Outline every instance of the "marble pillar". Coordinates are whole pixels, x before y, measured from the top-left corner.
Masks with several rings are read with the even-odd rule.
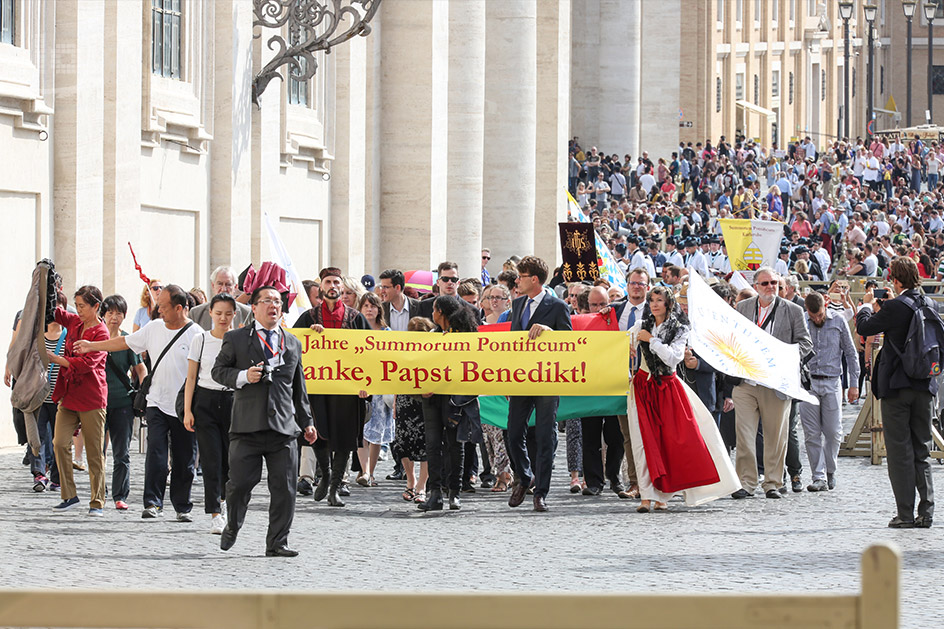
[[[104,122],[104,82],[103,78],[105,9],[103,0],[63,0],[55,3],[56,38],[55,91],[55,114],[52,118],[54,149],[53,163],[54,233],[54,260],[63,279],[65,292],[70,296],[76,287],[85,284],[102,285],[103,240],[103,224],[102,220],[104,145],[102,133]]]
[[[536,127],[534,253],[545,260],[552,269],[560,262],[559,230],[558,223],[566,221],[567,200],[565,193],[567,183],[570,95],[570,0],[561,0],[557,2],[537,2],[537,21],[536,96],[537,100]]]
[[[679,60],[681,49],[682,0],[661,0],[657,3],[645,2],[641,3],[642,20],[646,27],[642,34],[642,46],[641,67],[645,69],[641,92],[646,97],[641,99],[640,118],[639,150],[648,151],[652,160],[659,156],[669,157],[679,146],[679,112],[678,105],[680,101]]]
[[[600,0],[599,94],[599,137],[597,144],[600,150],[611,154],[617,152],[621,158],[628,152],[635,160],[640,150],[640,115],[641,83],[650,78],[648,70],[644,78],[641,62],[642,44],[642,0]]]
[[[381,122],[378,140],[380,144],[380,267],[409,270],[433,268],[445,259],[447,248],[448,79],[449,12],[451,3],[438,0],[385,2],[378,13],[383,25],[381,61],[380,114]]]
[[[601,30],[600,23],[601,0],[578,0],[571,5],[571,57],[572,61],[571,86],[570,135],[577,138],[581,146],[586,150],[600,141],[600,95],[601,83],[599,55]]]
[[[486,3],[487,26],[486,41],[485,137],[487,149],[484,172],[483,211],[483,246],[491,248],[493,260],[499,264],[512,255],[522,256],[534,253],[536,138],[537,91],[536,87],[537,3],[527,0],[506,0]]]
[[[478,277],[480,273],[482,240],[485,76],[486,3],[479,1],[451,2],[449,20],[449,88],[448,189],[447,258],[458,263],[461,277]],[[500,270],[500,261],[492,264],[492,270]]]

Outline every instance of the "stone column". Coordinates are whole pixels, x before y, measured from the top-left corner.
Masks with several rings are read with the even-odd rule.
[[[278,226],[283,209],[281,191],[284,180],[281,170],[280,135],[282,131],[282,102],[284,90],[283,81],[273,80],[259,98],[260,105],[251,107],[251,179],[250,261],[258,268],[263,260],[271,260],[268,235],[262,217],[263,212],[267,213],[274,226]],[[257,30],[263,36],[252,41],[253,67],[257,70],[265,66],[275,54],[266,44],[271,33],[266,29]],[[238,259],[232,261],[238,273],[244,269],[250,260]],[[282,68],[283,74],[288,69]]]
[[[599,100],[599,137],[597,144],[600,150],[608,153],[631,154],[634,160],[639,154],[641,84],[643,72],[641,60],[642,48],[642,0],[599,0],[599,88],[595,95]],[[651,77],[647,71],[647,81]]]
[[[381,45],[380,132],[377,138],[380,144],[380,267],[407,270],[430,269],[444,259],[447,249],[446,212],[447,186],[449,9],[451,3],[438,0],[415,0],[383,3],[379,12],[383,27]]]
[[[449,28],[449,88],[448,189],[447,258],[458,263],[461,277],[478,277],[480,273],[482,238],[485,76],[486,24],[486,3],[479,1],[462,1],[450,3]],[[491,266],[496,270],[500,268],[500,262]]]
[[[252,232],[251,225],[252,190],[251,120],[252,38],[252,0],[232,0],[214,4],[215,36],[214,56],[213,137],[209,150],[211,179],[209,230],[210,270],[221,264],[241,263],[249,257]]]
[[[483,214],[483,245],[491,249],[493,257],[499,264],[510,256],[533,254],[534,248],[536,121],[536,39],[536,3],[528,0],[507,0],[487,3],[485,140],[488,147],[484,171]]]
[[[557,2],[537,2],[537,92],[535,200],[534,253],[553,267],[560,261],[559,232],[558,223],[566,220],[566,195],[567,183],[570,95],[570,0],[561,0]]]
[[[601,17],[601,0],[579,0],[571,4],[572,35],[570,44],[572,61],[571,86],[570,134],[577,137],[581,147],[587,150],[600,142],[601,77],[600,73]],[[632,81],[632,77],[623,74],[624,82]]]
[[[366,173],[366,70],[367,39],[357,37],[334,49],[332,55],[336,64],[334,119],[334,160],[331,165],[331,204],[330,221],[331,249],[330,262],[358,278],[365,270],[365,195]]]
[[[136,296],[142,286],[134,271],[127,243],[139,240],[138,220],[128,220],[140,211],[141,150],[142,64],[142,0],[106,0],[104,19],[104,157],[103,236],[103,291],[106,295],[116,293]]]
[[[680,90],[678,61],[681,47],[682,0],[662,0],[658,2],[643,2],[641,8],[642,20],[646,25],[642,38],[641,68],[645,68],[645,91],[647,98],[641,101],[639,116],[639,150],[648,151],[652,160],[659,156],[670,156],[672,151],[677,150],[679,138],[678,109]]]
[[[103,224],[102,219],[104,145],[102,136],[104,109],[104,0],[65,0],[56,3],[55,114],[53,118],[54,164],[54,256],[58,271],[63,275],[66,293],[71,295],[75,287],[84,284],[102,285]]]

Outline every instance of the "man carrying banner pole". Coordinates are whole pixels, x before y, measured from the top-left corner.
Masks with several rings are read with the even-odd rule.
[[[778,499],[782,497],[783,471],[786,459],[790,398],[783,393],[748,380],[734,387],[732,395],[735,407],[737,448],[736,469],[742,488],[732,494],[735,499],[752,497],[759,479],[754,445],[759,421],[763,427],[764,439],[764,481],[762,487],[767,498]],[[739,303],[736,307],[741,314],[782,342],[799,345],[801,358],[812,352],[812,341],[806,325],[804,309],[778,296],[779,276],[771,267],[762,267],[754,273],[754,287],[759,295]]]

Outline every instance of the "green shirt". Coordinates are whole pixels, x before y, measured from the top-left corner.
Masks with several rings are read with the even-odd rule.
[[[108,389],[107,409],[129,407],[133,404],[126,387],[110,365],[106,364],[106,377]],[[109,362],[113,363],[121,373],[127,374],[133,366],[142,363],[139,355],[129,349],[121,351],[109,353]],[[123,330],[120,336],[128,336]]]

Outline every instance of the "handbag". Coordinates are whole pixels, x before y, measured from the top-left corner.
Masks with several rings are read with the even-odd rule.
[[[187,382],[186,379],[179,390],[176,399],[175,408],[178,419],[183,422],[185,414],[185,408],[186,386]],[[197,363],[198,363],[198,376],[197,380],[199,380],[199,371],[202,360],[202,356],[205,345],[205,336],[207,333],[201,336],[201,347]],[[194,394],[196,390],[196,384],[195,382]]]
[[[153,376],[156,370],[163,358],[176,341],[182,336],[187,329],[194,324],[190,321],[174,336],[161,353],[148,374],[141,383],[133,401],[133,407],[136,413],[143,415],[146,411],[147,405],[147,399]]]
[[[111,354],[109,353],[106,358],[106,365],[119,380],[125,388],[133,406],[135,397],[137,395],[137,391],[133,386],[131,381],[127,374],[121,372],[117,365],[113,360]],[[135,410],[135,416],[139,416],[137,410]]]

